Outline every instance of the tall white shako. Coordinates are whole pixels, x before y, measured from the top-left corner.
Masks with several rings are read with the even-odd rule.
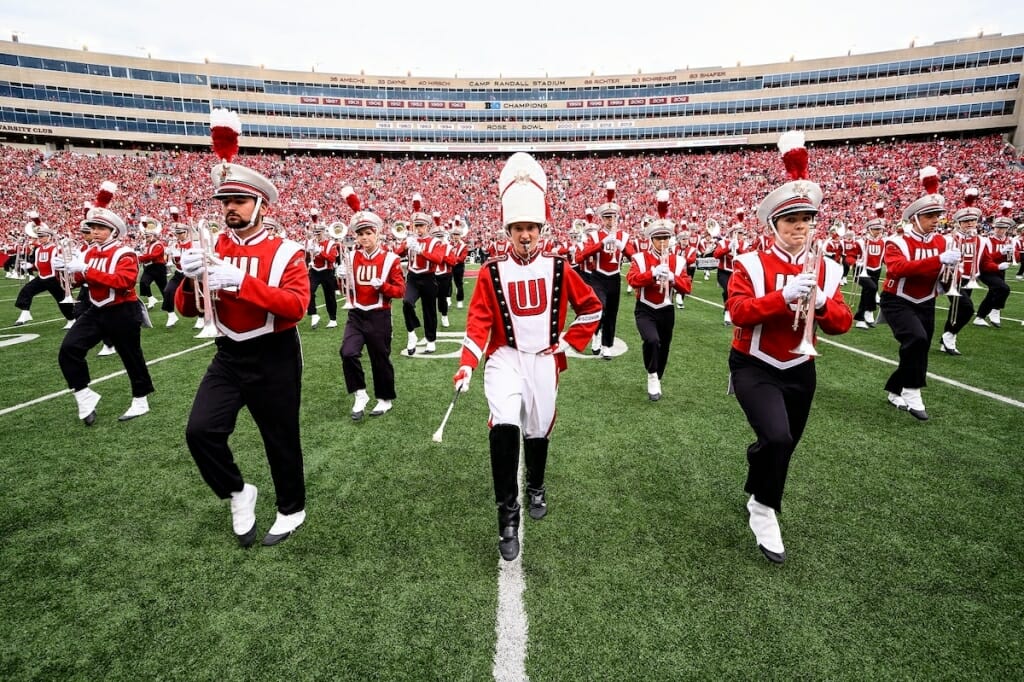
[[[236,112],[225,109],[218,108],[211,111],[211,136],[214,152],[223,162],[213,167],[211,175],[215,188],[214,199],[223,199],[235,196],[253,197],[256,201],[250,221],[239,229],[244,229],[253,225],[258,218],[263,203],[270,205],[276,204],[279,196],[276,187],[263,175],[233,161],[239,150],[239,136],[241,132],[241,122]]]

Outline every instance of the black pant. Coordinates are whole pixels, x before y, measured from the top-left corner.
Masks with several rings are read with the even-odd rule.
[[[947,296],[949,303],[949,308],[944,326],[943,331],[951,333],[955,335],[967,325],[974,314],[974,305],[971,297],[973,290],[965,287],[967,283],[968,279],[961,279],[959,289],[960,296]],[[955,323],[952,321],[955,316]]]
[[[858,282],[861,287],[861,295],[856,312],[853,319],[859,321],[864,321],[864,313],[869,311],[874,312],[877,307],[876,299],[880,274],[880,269],[878,270],[865,270],[863,276],[859,278]]]
[[[161,310],[168,313],[174,312],[174,298],[177,290],[185,276],[177,270],[168,281],[165,287],[163,288]]]
[[[437,283],[433,273],[418,273],[408,272],[406,291],[403,300],[403,315],[407,331],[411,332],[421,326],[420,321],[416,314],[415,303],[422,300],[424,334],[426,339],[431,342],[436,341],[437,321]]]
[[[451,294],[452,281],[453,279],[450,273],[445,275],[435,275],[435,279],[437,284],[437,306],[439,314],[445,316],[449,313],[449,305],[447,299]]]
[[[675,311],[671,305],[656,309],[638,301],[634,311],[635,320],[642,342],[642,351],[644,366],[648,374],[656,373],[659,379],[663,377],[666,366],[673,335],[675,321]]]
[[[394,369],[390,359],[392,335],[392,322],[391,311],[386,309],[368,311],[354,308],[349,311],[340,352],[342,367],[348,393],[367,388],[361,361],[361,350],[365,345],[369,357],[374,384],[374,394],[377,399],[392,400],[396,397],[394,373]]]
[[[460,263],[452,267],[452,282],[454,283],[456,294],[456,301],[460,302],[464,301],[464,281],[465,263]]]
[[[300,344],[296,328],[239,342],[223,337],[217,339],[218,350],[198,388],[186,428],[186,442],[204,480],[218,497],[224,499],[243,489],[244,481],[228,445],[228,439],[234,430],[241,407],[247,407],[262,437],[275,488],[277,508],[282,514],[294,513],[305,509],[305,488],[299,427],[302,363]]]
[[[309,270],[310,293],[310,299],[307,311],[309,315],[317,314],[316,297],[316,291],[318,286],[322,288],[325,301],[326,311],[330,320],[336,320],[337,312],[337,302],[336,298],[337,282],[333,271],[329,268],[324,270]]]
[[[717,282],[722,291],[722,299],[724,304],[727,300],[728,296],[728,286],[729,280],[732,274],[732,270],[725,270],[721,268],[717,270]]]
[[[1005,271],[999,271],[994,273],[984,273],[979,276],[980,281],[988,287],[988,291],[986,295],[979,305],[977,311],[978,318],[984,318],[993,310],[1002,310],[1010,293],[1010,289],[1005,280]]]
[[[617,319],[621,295],[621,275],[617,273],[612,275],[607,275],[595,272],[591,276],[590,284],[602,305],[602,311],[600,329],[602,347],[611,347],[614,343]]]
[[[142,310],[138,300],[115,305],[111,304],[102,307],[88,306],[64,337],[58,355],[59,366],[70,389],[76,391],[86,388],[90,382],[89,368],[85,358],[89,350],[102,340],[109,340],[117,351],[130,380],[133,397],[143,397],[153,393],[154,389],[141,347],[140,332],[142,321]]]
[[[26,311],[30,310],[33,297],[45,291],[49,292],[58,305],[61,314],[68,320],[74,319],[74,303],[61,303],[64,297],[64,291],[59,282],[57,277],[44,278],[34,277],[27,282],[18,293],[15,305],[17,309]]]
[[[167,285],[167,268],[166,264],[161,264],[151,263],[144,266],[141,278],[139,284],[139,290],[141,295],[147,297],[152,297],[151,284],[155,283],[160,291],[163,292]]]
[[[813,360],[782,370],[732,349],[730,353],[729,364],[734,393],[758,439],[747,448],[748,473],[744,489],[759,502],[781,512],[781,502],[791,457],[804,432],[816,388],[816,371]]]
[[[894,338],[900,343],[899,352],[899,364],[886,383],[886,390],[899,395],[904,388],[916,389],[926,386],[928,355],[934,331],[935,298],[921,303],[913,303],[897,296],[883,292],[881,296],[881,310],[892,331]]]

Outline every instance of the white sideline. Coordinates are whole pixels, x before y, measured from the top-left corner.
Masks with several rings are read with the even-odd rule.
[[[510,562],[498,558],[498,604],[495,630],[497,637],[492,672],[493,678],[498,682],[525,682],[529,680],[525,670],[526,649],[528,636],[528,621],[523,601],[525,583],[522,566],[524,515],[522,509],[519,530],[520,554],[516,559]],[[525,490],[525,457],[520,447],[519,467],[517,477],[520,491]]]
[[[1024,410],[1024,402],[963,383],[928,371],[928,378],[1013,406]],[[855,348],[824,337],[818,336],[819,341],[880,362],[894,366],[898,365],[897,361]],[[722,304],[691,295],[687,295],[687,299],[692,299],[720,308],[725,308]]]
[[[70,389],[64,389],[64,390],[47,395],[42,396],[35,399],[6,408],[0,409],[0,416],[8,414],[33,405],[72,393]],[[147,362],[146,365],[151,366],[160,362],[178,357],[196,350],[210,346],[214,341],[208,341],[203,343]],[[103,382],[110,379],[121,376],[126,374],[126,370],[122,370],[97,378],[91,380],[90,385]]]

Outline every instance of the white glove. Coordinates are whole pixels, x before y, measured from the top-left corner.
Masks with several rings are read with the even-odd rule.
[[[791,303],[807,295],[816,285],[815,279],[813,273],[800,273],[795,277],[783,288],[782,292],[784,299],[787,303]]]
[[[672,278],[672,272],[668,266],[663,264],[659,264],[652,269],[652,274],[656,280],[666,281]]]
[[[347,273],[346,267],[344,263],[340,263],[342,264],[337,265],[335,269],[335,274],[336,278],[344,278]]]
[[[815,287],[816,292],[815,295],[815,309],[819,309],[826,305],[827,297],[820,287]]]
[[[66,270],[66,263],[63,258],[58,255],[54,255],[51,260],[51,265],[54,270]]]
[[[1007,262],[1003,262],[1003,263],[998,264],[998,268],[1000,271],[1004,271],[1010,268],[1011,267],[1011,263]]]
[[[33,268],[33,264],[29,262],[21,262],[20,266],[22,270],[27,272]]]
[[[313,247],[312,251],[312,255],[317,256],[315,255],[320,255],[323,251],[323,247],[319,244],[317,244]]]
[[[418,251],[419,245],[418,238],[412,235],[406,237],[405,243],[407,250],[412,251]]]
[[[540,352],[541,355],[549,355],[567,352],[571,347],[569,343],[564,339],[564,334],[560,334],[558,343]]]
[[[205,255],[202,249],[197,247],[192,247],[183,252],[180,259],[182,272],[186,277],[194,278],[202,274],[205,267]]]
[[[245,273],[238,267],[230,263],[223,261],[218,261],[208,268],[207,274],[210,290],[217,290],[241,286]]]
[[[940,261],[943,265],[953,265],[960,261],[961,257],[961,253],[959,249],[955,248],[951,248],[939,255]]]
[[[88,268],[84,258],[74,257],[72,261],[66,264],[66,270],[68,273],[75,274],[84,273]]]
[[[456,390],[463,393],[468,391],[473,371],[471,367],[463,365],[459,369],[453,378]]]
[[[375,277],[370,279],[369,284],[372,287],[379,290],[382,286],[384,282],[380,277]]]
[[[607,235],[602,242],[605,247],[615,245],[618,249],[619,242],[614,235]]]

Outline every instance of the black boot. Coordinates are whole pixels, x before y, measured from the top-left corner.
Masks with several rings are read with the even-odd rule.
[[[544,484],[544,476],[548,451],[549,440],[545,438],[524,439],[524,450],[526,470],[526,481],[529,504],[528,508],[530,517],[536,520],[543,518],[547,514],[546,491]]]
[[[519,460],[519,427],[507,424],[500,424],[492,427],[490,434],[490,453],[495,495],[498,512],[499,534],[499,550],[503,559],[509,562],[518,556],[520,549],[518,535],[520,512],[517,477]]]

